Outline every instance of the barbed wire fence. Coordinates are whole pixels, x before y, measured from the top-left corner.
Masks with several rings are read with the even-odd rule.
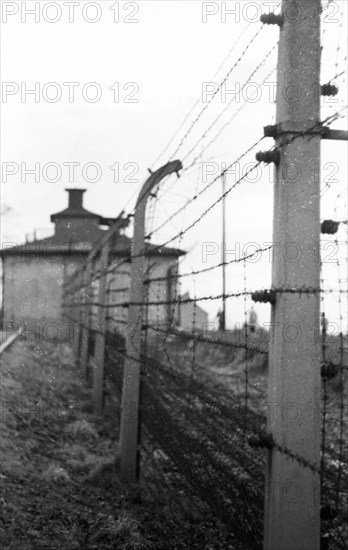
[[[220,530],[221,547],[258,549],[276,539],[279,549],[285,548],[279,525],[268,509],[279,501],[287,513],[286,529],[304,513],[316,527],[307,529],[311,537],[321,522],[321,548],[344,549],[347,543],[348,470],[347,413],[347,328],[345,267],[348,259],[347,216],[347,191],[331,174],[321,178],[321,218],[318,223],[315,270],[320,284],[296,284],[292,275],[285,280],[272,275],[285,243],[271,229],[279,198],[273,198],[273,189],[281,166],[283,179],[290,185],[301,184],[281,161],[292,147],[312,148],[315,141],[328,138],[329,129],[347,116],[344,96],[347,56],[342,44],[341,10],[337,45],[328,44],[325,24],[321,39],[323,59],[333,47],[335,62],[322,74],[322,117],[301,127],[281,132],[275,97],[263,94],[270,91],[279,46],[277,29],[262,25],[256,30],[249,24],[244,28],[214,76],[204,89],[204,101],[198,100],[154,164],[169,156],[169,162],[151,174],[139,195],[135,209],[110,230],[90,254],[88,260],[64,284],[64,314],[75,328],[74,349],[82,373],[92,383],[96,407],[102,412],[107,380],[122,400],[120,442],[124,477],[138,476],[146,488],[142,497],[169,511],[168,522],[175,522],[186,535],[189,548],[200,547]],[[313,448],[317,448],[314,431],[320,431],[320,446],[314,460],[288,437],[302,412],[301,381],[295,373],[293,383],[298,389],[298,400],[284,399],[274,385],[277,326],[281,325],[281,337],[296,355],[298,334],[293,311],[286,325],[275,322],[278,307],[291,308],[293,298],[303,309],[318,305],[316,322],[298,326],[304,335],[313,334],[322,357],[314,361],[315,377],[321,378],[322,392],[310,406],[314,417]],[[242,115],[246,107],[251,118],[262,109],[271,123],[262,133],[257,126],[246,129]],[[289,477],[269,478],[270,463],[279,456],[294,473]],[[145,222],[138,240],[127,237],[127,226],[133,221],[135,236],[138,211],[142,208]],[[302,243],[286,235],[284,262],[294,262],[293,254]],[[314,500],[303,494],[299,471],[315,490]],[[262,22],[285,26],[289,23],[281,19],[282,10]],[[309,8],[300,25],[317,24]],[[279,433],[275,427],[279,405],[285,418]],[[275,138],[276,144],[260,154],[260,143]],[[227,239],[223,239],[223,208],[228,218]],[[227,138],[231,140],[233,152],[221,153]],[[196,528],[204,517],[206,522],[204,535]],[[263,38],[266,32],[274,33],[273,45]],[[226,85],[234,85],[234,91],[226,93]],[[245,78],[245,66],[254,67]],[[305,542],[307,534],[299,533]]]

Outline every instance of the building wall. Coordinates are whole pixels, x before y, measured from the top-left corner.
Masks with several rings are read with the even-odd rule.
[[[70,242],[76,243],[85,242],[97,243],[102,236],[106,232],[99,228],[98,222],[98,218],[78,218],[74,219],[68,218],[58,219],[55,225],[55,236],[63,243],[64,241],[67,245]]]
[[[108,297],[108,325],[109,330],[118,332],[125,336],[126,332],[131,329],[126,325],[128,318],[128,308],[122,307],[121,304],[129,301],[130,277],[130,263],[125,263],[118,268],[115,273],[109,274],[107,279]],[[144,286],[145,299],[151,302],[155,302],[168,301],[173,299],[175,283],[174,278],[170,289],[167,281],[157,281]],[[167,276],[169,268],[175,266],[177,262],[176,258],[163,256],[149,260],[152,265],[149,277],[154,279]],[[148,307],[148,323],[153,326],[160,326],[167,325],[168,317],[168,304],[155,304]],[[98,290],[98,282],[94,287],[95,297],[97,296]],[[91,313],[96,318],[97,311]]]
[[[179,321],[179,325],[183,330],[187,332],[207,330],[208,317],[208,313],[203,310],[197,305],[194,308],[194,303],[189,303],[185,304],[181,304],[180,308]]]
[[[46,321],[44,320],[62,321],[62,285],[66,274],[70,274],[82,263],[83,259],[77,257],[72,260],[60,255],[49,255],[45,256],[32,254],[22,255],[16,256],[8,256],[3,259],[3,279],[4,283],[3,294],[3,302],[4,322],[8,323],[12,321],[16,323],[25,322],[31,320]]]
[[[175,278],[170,278],[162,281],[156,281],[144,286],[144,300],[152,303],[147,309],[147,323],[153,327],[163,328],[168,326],[168,320],[179,326],[187,332],[207,330],[208,318],[208,313],[197,304],[191,303],[177,305],[179,285]],[[129,302],[130,272],[130,263],[124,263],[113,274],[109,273],[107,277],[107,315],[108,319],[107,326],[109,331],[115,331],[124,336],[132,328],[127,325],[128,317],[128,308],[120,306],[120,304]],[[165,277],[176,272],[177,260],[172,257],[163,257],[152,260],[153,265],[149,278],[153,279]],[[92,286],[91,293],[92,301],[98,302],[99,278]],[[92,321],[98,318],[98,307],[92,307],[90,317]],[[149,334],[156,338],[156,330],[149,330]],[[156,302],[164,302],[172,303],[156,305]],[[81,302],[83,297],[79,296],[76,301]],[[182,298],[189,298],[188,293]]]
[[[64,311],[62,305],[63,281],[84,263],[85,258],[79,254],[72,258],[62,255],[23,254],[16,256],[9,255],[3,259],[4,279],[4,321],[7,325],[14,321],[17,325],[25,323],[33,332],[35,326],[45,336],[49,337],[45,327],[50,326],[50,334],[54,340],[54,326],[63,340],[70,336],[76,321],[81,321],[82,305],[86,297],[84,287],[74,297],[74,303]],[[130,329],[128,325],[128,309],[119,305],[129,301],[130,277],[130,263],[124,263],[113,273],[107,275],[108,329],[125,336]],[[171,301],[177,295],[175,279],[170,279],[171,285],[165,280],[145,286],[145,294],[150,302],[163,301]],[[153,326],[166,326],[169,318],[174,318],[173,306],[165,304],[148,306],[148,323]],[[177,264],[176,258],[163,256],[150,259],[151,267],[149,278],[166,277],[169,269]],[[99,278],[93,282],[88,302],[98,302]],[[90,318],[92,326],[97,322],[98,312],[96,307],[91,307]],[[157,333],[152,331],[154,338]]]

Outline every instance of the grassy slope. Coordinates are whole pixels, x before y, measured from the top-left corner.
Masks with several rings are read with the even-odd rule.
[[[10,550],[28,550],[123,549],[160,547],[145,538],[136,515],[141,518],[141,510],[138,505],[131,503],[131,493],[110,477],[102,487],[91,485],[85,482],[86,476],[101,460],[112,457],[115,451],[115,441],[112,437],[115,406],[109,406],[108,416],[101,421],[93,415],[90,393],[78,377],[73,367],[69,348],[63,345],[55,346],[45,343],[38,344],[18,342],[2,357],[1,390],[2,411],[1,420],[1,504],[0,539],[1,547]]]

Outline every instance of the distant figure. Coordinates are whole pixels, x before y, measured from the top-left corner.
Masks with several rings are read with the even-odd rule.
[[[258,319],[257,314],[253,307],[253,305],[249,313],[248,327],[251,333],[255,333]]]
[[[321,326],[322,334],[327,334],[327,330],[329,322],[324,312],[321,315]]]
[[[220,331],[224,331],[225,329],[225,317],[224,312],[223,310],[219,310],[217,314],[218,323],[219,325],[219,329]]]

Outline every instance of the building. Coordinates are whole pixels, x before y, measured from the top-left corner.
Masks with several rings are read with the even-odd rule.
[[[5,248],[1,251],[3,284],[2,288],[3,324],[26,324],[38,321],[42,323],[52,322],[63,323],[62,295],[64,282],[84,263],[88,255],[114,223],[118,220],[120,228],[112,240],[111,262],[118,262],[129,257],[131,253],[131,239],[124,233],[129,221],[122,214],[119,218],[113,219],[105,218],[84,208],[83,203],[84,189],[67,189],[69,197],[68,207],[62,211],[51,215],[51,221],[54,225],[54,233],[51,237]],[[154,276],[165,276],[177,263],[178,257],[185,253],[180,250],[172,248],[160,248],[148,245],[149,264],[153,265]],[[129,288],[129,261],[127,268],[122,271],[122,275],[115,277],[112,282],[113,288]],[[160,299],[173,293],[164,280],[159,292],[156,286],[156,295]],[[127,299],[127,289],[123,296],[119,295],[119,299]],[[150,295],[155,294],[150,287]]]
[[[208,313],[197,304],[197,302],[188,302],[180,304],[178,311],[178,324],[184,331],[189,333],[194,332],[204,332],[208,330]],[[181,300],[184,301],[190,299],[189,293],[186,293],[181,296]]]

